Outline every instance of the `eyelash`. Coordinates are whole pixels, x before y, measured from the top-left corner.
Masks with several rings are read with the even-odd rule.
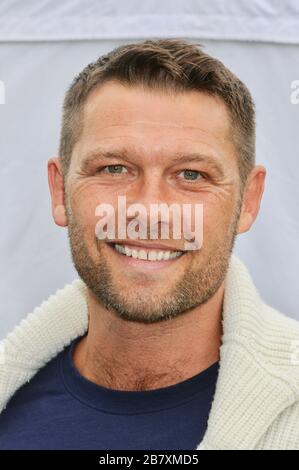
[[[194,170],[186,168],[185,168],[178,173],[178,175],[185,172],[194,172],[199,174],[197,175],[202,177],[200,179],[192,180],[183,180],[189,184],[194,184],[198,183],[201,179],[207,179],[207,175],[205,173],[201,172],[198,170]],[[119,167],[123,168],[127,170],[125,173],[128,173],[128,169],[127,169],[125,165],[119,164],[110,164],[112,165],[108,165],[98,168],[95,173],[101,172],[105,172],[106,174],[114,175],[112,176],[124,174],[122,173],[110,173],[109,171],[105,171],[106,169],[115,167]]]
[[[184,182],[187,182],[189,184],[195,184],[202,180],[203,179],[207,179],[207,175],[205,173],[201,172],[198,170],[192,170],[187,168],[185,169],[180,171],[179,174],[186,172],[192,172],[197,173],[200,178],[195,180],[190,180],[184,179]]]
[[[104,172],[111,175],[120,174],[124,174],[122,173],[109,173],[108,171],[106,172],[103,170],[110,168],[117,167],[121,167],[126,169],[127,171],[127,169],[124,165],[118,164],[111,164],[113,165],[108,165],[101,167],[96,170],[96,173],[100,172]]]

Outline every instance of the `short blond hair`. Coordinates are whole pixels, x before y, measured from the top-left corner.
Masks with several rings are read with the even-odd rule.
[[[219,97],[225,104],[231,120],[231,134],[238,158],[238,162],[241,181],[244,186],[248,175],[255,163],[255,107],[251,94],[244,83],[218,60],[204,52],[201,45],[190,43],[184,40],[168,39],[158,39],[123,45],[113,50],[87,66],[74,79],[66,93],[64,101],[59,150],[64,173],[67,174],[73,149],[80,136],[82,128],[82,110],[88,96],[93,89],[111,80],[130,86],[142,86],[153,90],[157,89],[174,92],[197,91]]]

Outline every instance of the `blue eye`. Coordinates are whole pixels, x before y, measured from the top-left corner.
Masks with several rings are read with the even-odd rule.
[[[120,174],[125,173],[121,170],[125,170],[126,173],[127,171],[127,169],[122,165],[109,165],[105,167],[104,166],[103,170],[105,173],[114,174]]]
[[[201,173],[199,171],[193,170],[182,170],[184,171],[180,172],[180,175],[183,174],[183,178],[189,181],[196,181],[202,177]],[[197,177],[200,176],[200,178]]]

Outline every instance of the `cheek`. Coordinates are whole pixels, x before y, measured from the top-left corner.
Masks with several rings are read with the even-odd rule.
[[[114,208],[117,207],[117,195],[98,186],[99,185],[87,183],[74,186],[72,189],[70,199],[71,211],[76,222],[84,233],[84,237],[88,243],[92,243],[95,238],[95,232],[97,223],[101,217],[97,212],[99,205],[104,203]],[[103,217],[106,214],[102,214]]]
[[[77,214],[82,220],[89,220],[95,217],[95,212],[98,205],[102,203],[108,203],[114,205],[115,196],[108,191],[102,188],[95,184],[85,183],[75,185],[70,192],[70,199],[72,212]]]
[[[226,238],[230,227],[234,218],[235,208],[232,199],[229,199],[220,203],[209,204],[205,203],[203,209],[203,228],[204,244],[209,244],[209,239],[211,242],[215,240]]]

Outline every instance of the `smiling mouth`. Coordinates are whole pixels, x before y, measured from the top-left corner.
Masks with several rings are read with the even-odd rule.
[[[182,256],[186,251],[164,250],[156,248],[152,248],[130,245],[115,243],[108,243],[112,248],[120,254],[130,258],[134,258],[134,259],[153,262],[160,261],[167,261],[176,259]]]

